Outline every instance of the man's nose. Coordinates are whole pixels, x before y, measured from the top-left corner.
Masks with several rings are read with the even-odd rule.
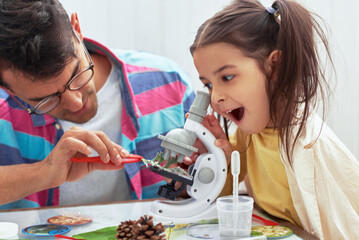
[[[73,90],[75,91],[68,90],[64,92],[61,97],[61,102],[63,105],[63,107],[73,112],[75,112],[79,110],[83,107],[82,94],[79,90]]]

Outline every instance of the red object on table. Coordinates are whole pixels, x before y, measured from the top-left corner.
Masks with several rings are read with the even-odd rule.
[[[79,240],[86,240],[84,239],[79,239],[67,236],[61,235],[55,235],[55,239],[59,239],[58,238],[62,239],[66,239]]]
[[[257,219],[263,222],[265,225],[270,226],[275,226],[279,225],[279,223],[269,220],[254,214],[252,214],[252,217]]]
[[[99,156],[95,156],[97,157],[90,157],[72,158],[71,161],[74,162],[93,162],[104,163]],[[133,154],[129,154],[127,157],[123,157],[122,159],[122,163],[133,163],[141,161],[143,158],[142,156]],[[113,164],[111,161],[107,163],[109,164]]]

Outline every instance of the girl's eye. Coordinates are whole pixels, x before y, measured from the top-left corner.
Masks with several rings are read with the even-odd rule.
[[[209,90],[213,89],[212,88],[212,84],[210,83],[206,83],[208,84],[204,84],[204,87],[208,89]]]
[[[227,81],[231,80],[234,76],[235,75],[224,75],[223,78],[223,80]]]

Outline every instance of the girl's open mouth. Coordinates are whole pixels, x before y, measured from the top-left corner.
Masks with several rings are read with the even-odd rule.
[[[242,118],[244,114],[244,107],[239,107],[241,108],[234,109],[228,113],[237,121],[240,121]]]

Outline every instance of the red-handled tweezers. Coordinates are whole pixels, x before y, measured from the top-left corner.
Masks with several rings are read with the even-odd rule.
[[[95,156],[97,157],[88,157],[72,158],[71,161],[74,162],[93,162],[104,163],[99,156]],[[129,154],[127,157],[123,157],[122,159],[122,163],[133,163],[141,161],[143,158],[142,156],[133,154]],[[111,161],[107,163],[109,164],[113,164]]]

